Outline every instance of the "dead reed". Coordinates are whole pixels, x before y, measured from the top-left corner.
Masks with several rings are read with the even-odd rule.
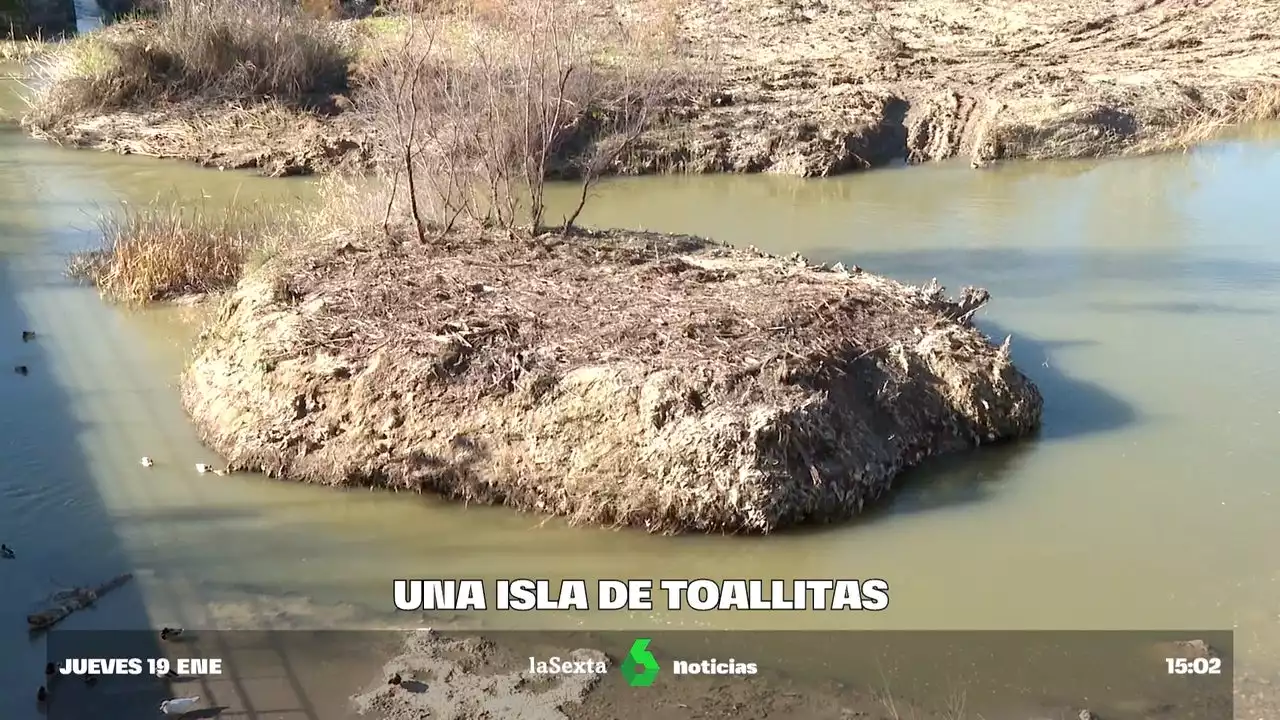
[[[73,42],[66,53],[59,53],[44,66],[50,81],[38,97],[32,111],[53,117],[66,113],[108,111],[197,98],[213,101],[270,99],[292,105],[307,105],[347,88],[349,53],[328,31],[324,23],[306,14],[299,6],[277,0],[168,0],[157,14],[131,31],[93,33]]]
[[[255,252],[264,251],[280,222],[271,219],[257,206],[235,205],[226,210],[213,210],[172,201],[139,207],[123,204],[118,212],[104,215],[99,220],[101,247],[74,255],[68,261],[67,274],[93,283],[105,297],[117,302],[139,304],[193,294],[216,292],[230,287],[241,277],[246,263]]]
[[[45,54],[57,47],[56,43],[45,41],[37,38],[25,39],[6,39],[0,38],[0,62],[27,62]]]

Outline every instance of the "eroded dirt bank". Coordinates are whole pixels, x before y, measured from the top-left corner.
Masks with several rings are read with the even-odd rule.
[[[958,304],[945,299],[940,287],[910,287],[854,269],[831,268],[720,246],[698,238],[622,232],[546,236],[514,242],[504,234],[457,236],[438,246],[388,242],[380,230],[277,258],[241,282],[210,329],[183,383],[184,402],[207,443],[237,468],[308,482],[437,492],[452,498],[559,514],[589,523],[635,525],[654,531],[768,531],[799,523],[848,518],[885,492],[897,475],[926,457],[1026,435],[1039,427],[1042,402],[1037,390],[968,319],[988,295],[968,288]]]
[[[1002,0],[898,2],[890,0],[727,0],[683,6],[651,0],[631,0],[608,12],[665,14],[687,50],[710,58],[716,89],[692,107],[678,108],[676,124],[648,134],[632,153],[619,159],[614,172],[764,172],[816,176],[871,168],[902,158],[917,162],[969,155],[978,165],[998,159],[1084,157],[1177,149],[1204,139],[1224,125],[1280,115],[1280,7],[1268,0],[1145,0],[1130,3]],[[281,113],[247,104],[178,106],[108,114],[55,115],[28,125],[46,139],[105,150],[190,159],[215,167],[257,167],[272,175],[322,172],[339,165],[368,162],[370,124],[362,117],[358,89],[329,113]],[[337,32],[351,38],[350,23]]]
[[[1200,140],[1222,124],[1273,117],[1280,111],[1280,32],[1280,6],[1266,0],[1148,0],[1132,3],[994,0],[894,2],[890,0],[721,0],[691,8],[684,21],[695,43],[716,43],[732,78],[719,105],[694,119],[683,163],[694,170],[762,170],[803,175],[819,175],[874,166],[897,156],[920,162],[967,155],[977,161],[1098,156],[1172,149]]]

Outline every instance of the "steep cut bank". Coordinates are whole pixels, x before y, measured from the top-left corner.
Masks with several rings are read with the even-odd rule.
[[[1028,435],[1039,426],[1042,402],[1036,387],[1010,364],[1007,345],[997,348],[969,322],[988,294],[968,288],[959,303],[946,300],[940,287],[910,287],[854,269],[829,268],[717,245],[699,238],[618,231],[546,235],[518,241],[503,233],[456,233],[434,245],[388,241],[379,228],[275,258],[240,282],[209,329],[183,381],[184,403],[207,443],[236,469],[261,470],[275,477],[322,484],[379,486],[564,515],[583,523],[639,526],[655,532],[767,532],[792,525],[849,518],[886,492],[897,475],[928,457]]]
[[[668,0],[626,0],[599,5],[599,12],[637,26],[661,29],[684,54],[696,56],[716,79],[704,97],[668,110],[670,122],[647,134],[610,169],[623,175],[659,172],[766,172],[804,176],[820,176],[878,167],[902,158],[917,163],[967,155],[977,165],[1004,159],[1077,158],[1177,150],[1209,138],[1225,126],[1280,117],[1280,4],[1265,0],[1144,0],[1125,3],[1102,1],[923,0],[909,3],[886,0],[731,0],[691,3]],[[325,172],[335,167],[370,163],[372,126],[356,74],[349,97],[343,88],[335,102],[299,111],[258,92],[236,97],[211,91],[189,101],[113,107],[91,101],[32,112],[27,127],[45,139],[98,149],[187,159],[218,167],[254,167],[273,175]],[[395,42],[404,24],[394,18],[327,24],[355,56]],[[55,78],[43,99],[64,96],[60,91],[104,70],[95,60]]]
[[[1113,1],[912,0],[721,0],[689,6],[683,24],[692,45],[718,47],[718,61],[730,78],[713,107],[697,115],[674,148],[672,137],[660,137],[651,146],[655,154],[667,154],[670,164],[697,171],[764,171],[809,176],[871,168],[899,158],[918,163],[967,155],[978,165],[997,160],[1095,157],[1181,149],[1209,138],[1225,126],[1280,117],[1280,4],[1265,0],[1169,0]]]

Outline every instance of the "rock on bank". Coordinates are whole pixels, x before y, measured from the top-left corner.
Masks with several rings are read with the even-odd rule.
[[[1007,346],[996,347],[967,320],[988,295],[969,288],[960,302],[947,301],[938,286],[911,287],[855,269],[828,268],[721,246],[693,237],[610,231],[512,241],[504,235],[456,235],[433,246],[389,242],[375,232],[276,258],[241,282],[208,330],[183,383],[184,403],[205,438],[233,467],[306,482],[437,492],[448,497],[565,515],[579,522],[643,526],[651,531],[766,532],[794,524],[848,518],[885,492],[898,474],[929,456],[1026,435],[1039,426],[1042,402],[1036,387],[1010,364]]]

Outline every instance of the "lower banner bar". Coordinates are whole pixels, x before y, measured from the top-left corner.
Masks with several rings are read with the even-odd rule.
[[[935,720],[1233,720],[1232,634],[1224,631],[1130,632],[610,632],[588,633],[550,632],[318,631],[222,632],[187,630],[180,633],[55,631],[50,634],[45,711],[52,720],[161,717],[326,720],[513,719],[644,720],[737,718]]]

